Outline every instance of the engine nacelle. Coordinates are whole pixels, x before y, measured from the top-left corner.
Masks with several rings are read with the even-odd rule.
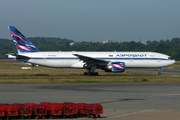
[[[124,72],[125,70],[125,63],[123,62],[112,62],[110,65],[106,66],[105,72]]]

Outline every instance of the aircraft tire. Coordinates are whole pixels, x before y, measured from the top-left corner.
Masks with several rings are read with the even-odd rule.
[[[161,75],[163,73],[159,72],[158,71],[158,75]]]
[[[84,72],[84,75],[88,75],[88,73],[86,72]]]
[[[84,72],[84,75],[93,76],[98,76],[100,74],[97,72]]]
[[[97,72],[95,72],[94,75],[98,76],[100,74]]]

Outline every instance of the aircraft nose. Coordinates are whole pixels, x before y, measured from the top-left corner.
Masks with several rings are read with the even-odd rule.
[[[173,60],[169,61],[168,66],[174,64],[175,62],[174,58]]]
[[[175,60],[173,60],[173,65],[175,62]]]
[[[174,58],[172,61],[171,59],[170,65],[174,64],[175,62]]]

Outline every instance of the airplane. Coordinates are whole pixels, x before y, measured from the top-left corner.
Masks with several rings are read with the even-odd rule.
[[[99,73],[94,70],[99,69],[106,71],[104,72],[113,72],[120,73],[125,71],[125,68],[159,68],[159,70],[158,74],[161,75],[162,69],[167,66],[171,65],[175,63],[175,60],[170,57],[170,56],[163,54],[155,52],[117,52],[119,51],[111,52],[87,52],[83,51],[81,52],[71,51],[45,52],[41,52],[14,26],[8,26],[9,29],[14,42],[17,49],[18,53],[14,53],[8,54],[8,58],[21,61],[27,64],[35,65],[39,65],[48,67],[57,68],[74,68],[87,69],[88,71],[83,73],[85,74],[83,75],[99,75]]]

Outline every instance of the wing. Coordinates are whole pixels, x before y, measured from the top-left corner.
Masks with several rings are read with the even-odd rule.
[[[87,64],[87,68],[91,68],[93,66],[98,66],[96,67],[100,68],[105,66],[110,62],[102,59],[100,59],[94,58],[82,55],[76,54],[72,54],[75,56],[76,56],[85,63]]]

